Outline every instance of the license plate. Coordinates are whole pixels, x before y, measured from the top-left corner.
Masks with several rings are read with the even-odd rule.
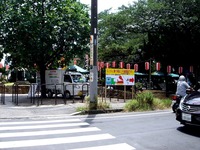
[[[182,113],[182,120],[184,120],[190,122],[191,122],[191,115],[189,114]]]

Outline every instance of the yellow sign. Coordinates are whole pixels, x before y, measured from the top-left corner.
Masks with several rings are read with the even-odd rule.
[[[134,75],[134,69],[119,69],[107,68],[106,71],[106,75]]]

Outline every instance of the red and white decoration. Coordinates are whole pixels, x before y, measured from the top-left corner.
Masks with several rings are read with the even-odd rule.
[[[167,72],[168,74],[171,73],[171,66],[169,64],[167,67]]]
[[[115,68],[116,66],[116,62],[114,60],[112,63],[112,67]]]
[[[160,62],[157,62],[156,65],[156,71],[160,71]]]
[[[109,68],[110,64],[107,62],[106,64],[106,68]]]
[[[183,67],[180,66],[178,69],[178,73],[181,74],[183,71]]]
[[[104,62],[100,62],[100,68],[104,68]]]
[[[134,71],[137,72],[138,70],[138,64],[134,64]]]
[[[8,71],[10,67],[9,65],[6,65],[6,71]]]
[[[149,62],[145,62],[145,70],[149,70]]]
[[[120,62],[119,66],[121,67],[119,68],[124,68],[124,62]]]
[[[130,64],[126,64],[126,69],[131,69],[131,65]]]

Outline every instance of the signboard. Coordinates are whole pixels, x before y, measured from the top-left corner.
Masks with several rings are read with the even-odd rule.
[[[134,85],[135,83],[134,69],[120,69],[106,68],[106,85]]]

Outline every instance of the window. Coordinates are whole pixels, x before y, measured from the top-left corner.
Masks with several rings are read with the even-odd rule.
[[[65,75],[64,78],[64,82],[68,82],[72,83],[71,76],[69,75]]]

